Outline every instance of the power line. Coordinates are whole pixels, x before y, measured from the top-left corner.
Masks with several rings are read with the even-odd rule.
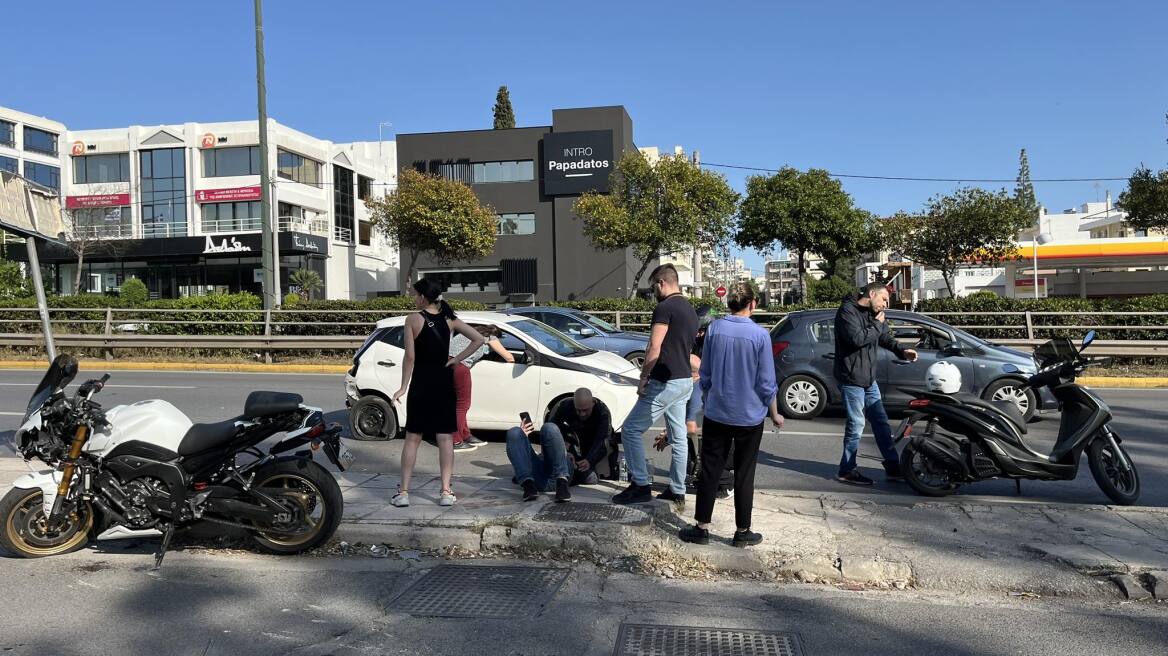
[[[838,178],[901,181],[942,182],[1015,183],[1017,179],[968,178],[944,178],[847,174],[827,172],[829,176]],[[1089,177],[1085,178],[1053,178],[1031,179],[1031,182],[1083,182],[1106,181],[1128,181],[1129,177]],[[773,173],[777,173],[780,169],[776,169],[717,163],[703,161],[701,165],[715,167]]]

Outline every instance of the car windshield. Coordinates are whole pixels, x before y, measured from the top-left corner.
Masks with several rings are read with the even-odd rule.
[[[554,353],[561,356],[571,357],[593,353],[596,351],[585,346],[547,325],[531,319],[525,319],[511,323],[507,325],[523,333]]]
[[[604,320],[592,315],[584,313],[574,313],[573,316],[578,319],[606,333],[616,332],[620,332],[620,329]]]

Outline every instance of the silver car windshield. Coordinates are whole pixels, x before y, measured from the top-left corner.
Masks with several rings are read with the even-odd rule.
[[[592,315],[582,313],[578,314],[573,314],[574,317],[606,333],[620,332],[620,329],[610,323]]]
[[[508,326],[523,333],[554,353],[561,356],[570,357],[594,353],[594,350],[585,346],[547,325],[531,319],[525,319],[509,323]]]

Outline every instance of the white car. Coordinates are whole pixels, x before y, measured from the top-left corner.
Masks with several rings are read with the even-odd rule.
[[[507,363],[491,351],[472,368],[472,401],[467,418],[470,429],[505,430],[518,425],[521,411],[529,413],[538,429],[559,401],[572,395],[578,388],[585,387],[609,407],[615,429],[619,430],[637,400],[638,370],[619,355],[586,347],[547,325],[525,317],[489,312],[460,312],[458,318],[471,325],[492,325],[500,328],[502,344],[517,358],[514,364]],[[345,377],[352,434],[356,439],[371,440],[392,439],[400,433],[406,422],[406,396],[396,403],[389,400],[400,387],[404,348],[404,315],[382,320],[354,357],[354,365]]]

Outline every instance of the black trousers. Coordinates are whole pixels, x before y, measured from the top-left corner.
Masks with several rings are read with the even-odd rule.
[[[704,421],[701,451],[701,475],[697,483],[696,522],[707,523],[711,521],[717,487],[726,461],[733,449],[734,481],[734,500],[737,529],[751,528],[755,472],[763,429],[763,423],[753,426],[733,426],[720,423],[706,417]]]

